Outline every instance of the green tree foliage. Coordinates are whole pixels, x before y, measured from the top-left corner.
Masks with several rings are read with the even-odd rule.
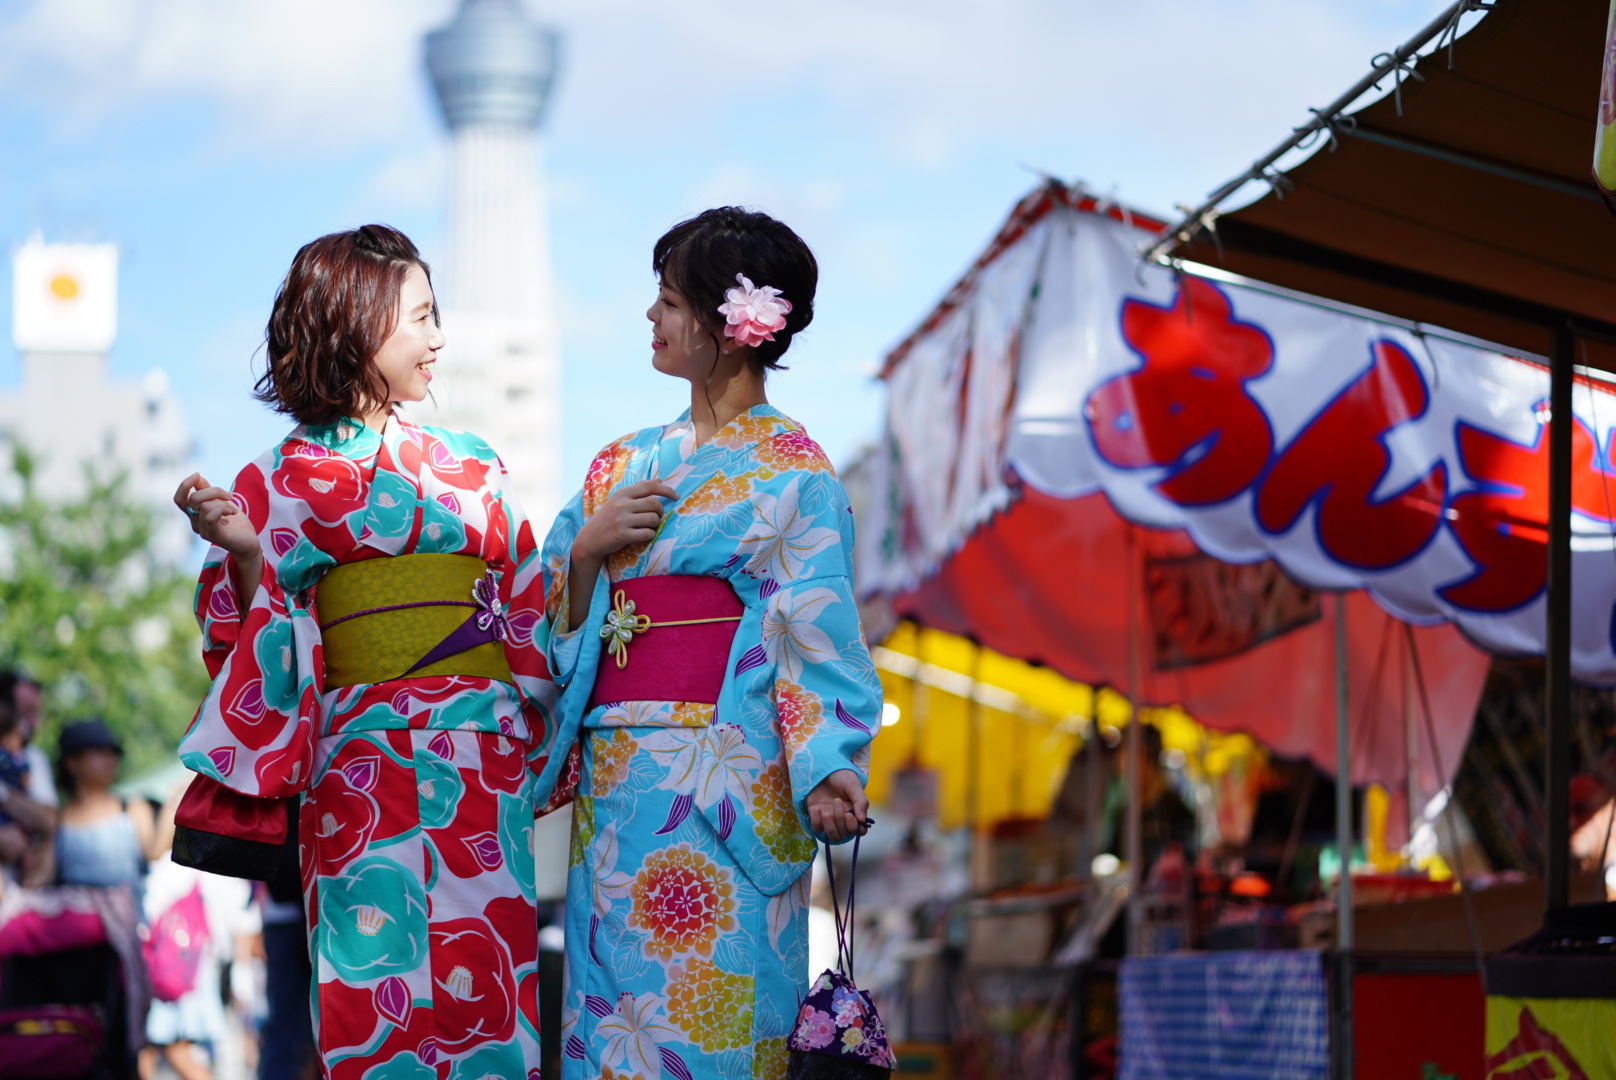
[[[126,744],[126,775],[169,760],[209,683],[199,656],[199,632],[191,612],[193,576],[155,554],[153,511],[130,495],[124,474],[104,476],[87,469],[85,494],[66,500],[41,496],[35,459],[21,448],[13,454],[12,476],[0,478],[0,665],[21,667],[45,687],[46,724],[37,741],[53,751],[58,728],[67,720],[100,714]]]

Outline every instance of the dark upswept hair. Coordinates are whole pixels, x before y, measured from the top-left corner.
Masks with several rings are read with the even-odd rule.
[[[410,267],[418,265],[430,280],[430,270],[414,243],[403,233],[387,225],[371,224],[352,230],[325,235],[301,247],[277,292],[266,332],[267,367],[253,389],[255,399],[307,425],[329,424],[388,404],[388,386],[375,364],[375,356],[396,327],[399,292]],[[439,320],[435,301],[432,318]]]
[[[717,340],[722,338],[726,320],[716,309],[726,301],[726,291],[737,286],[737,274],[743,274],[756,285],[775,287],[792,306],[784,329],[755,347],[755,360],[767,369],[783,369],[778,359],[787,351],[793,337],[811,323],[818,271],[816,259],[806,243],[785,224],[765,214],[728,206],[710,209],[673,227],[654,244],[652,266],[660,280],[691,304],[699,324]]]

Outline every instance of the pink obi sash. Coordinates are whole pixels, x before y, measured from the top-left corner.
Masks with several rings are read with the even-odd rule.
[[[658,575],[620,581],[611,587],[612,606],[599,632],[604,644],[588,708],[621,701],[670,701],[716,704],[724,680],[729,653],[744,607],[731,585],[721,578],[696,575]]]

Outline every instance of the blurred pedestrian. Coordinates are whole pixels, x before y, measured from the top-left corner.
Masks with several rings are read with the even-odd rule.
[[[1193,861],[1199,849],[1197,816],[1178,792],[1162,762],[1164,744],[1159,728],[1146,723],[1142,728],[1139,785],[1141,809],[1141,881],[1169,845],[1177,845],[1179,852]],[[1126,771],[1128,750],[1125,744],[1112,758],[1112,775],[1103,810],[1105,850],[1123,860],[1127,858],[1129,822]]]
[[[308,949],[307,926],[300,895],[277,899],[266,884],[256,887],[260,899],[267,1013],[260,1029],[258,1080],[312,1080],[318,1070],[310,1009],[310,993],[313,975]]]
[[[48,848],[56,823],[57,797],[48,758],[30,741],[39,719],[40,694],[38,686],[12,670],[0,670],[0,864],[8,880],[38,885],[40,875],[48,872]]]
[[[0,743],[10,751],[21,756],[28,776],[28,795],[35,803],[55,809],[58,805],[58,796],[53,780],[51,762],[35,740],[43,715],[42,687],[25,674],[15,669],[0,670],[0,707],[9,702],[16,715],[17,723],[14,734]]]
[[[212,1080],[215,1074],[212,1067],[229,1036],[221,984],[222,966],[233,958],[237,934],[257,930],[249,921],[250,884],[244,881],[201,872],[175,863],[167,853],[150,867],[144,912],[154,935],[161,929],[163,914],[195,890],[199,892],[207,941],[187,990],[172,1000],[154,996],[147,1018],[147,1047],[141,1054],[140,1073],[143,1080],[155,1077],[159,1055],[182,1080]],[[154,990],[159,982],[153,970]]]
[[[147,863],[164,853],[172,842],[173,822],[171,811],[161,823],[145,799],[122,799],[112,793],[123,758],[123,748],[102,719],[96,718],[67,723],[59,736],[56,783],[62,798],[55,844],[55,877],[59,883],[99,886],[129,885],[140,900]]]

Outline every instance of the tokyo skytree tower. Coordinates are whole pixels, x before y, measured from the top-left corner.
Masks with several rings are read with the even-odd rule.
[[[539,537],[560,505],[559,365],[540,129],[557,69],[558,33],[533,21],[519,0],[464,0],[452,23],[426,36],[425,62],[453,140],[447,256],[436,280],[448,343],[432,393],[438,404],[426,403],[416,411],[422,421],[472,431],[486,439],[501,456]]]

